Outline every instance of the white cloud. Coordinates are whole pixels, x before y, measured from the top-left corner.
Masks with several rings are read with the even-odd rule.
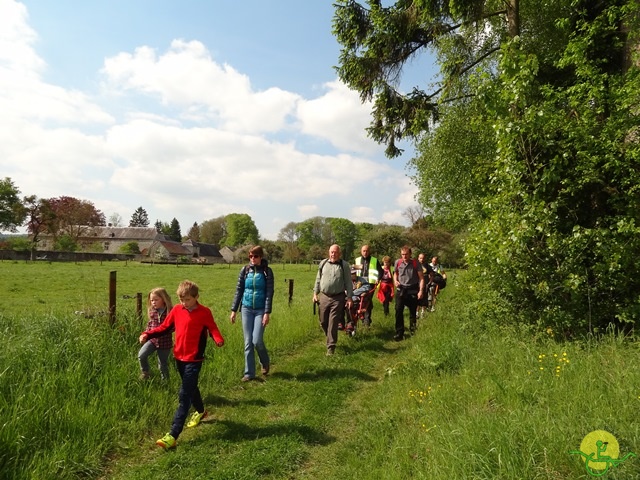
[[[302,219],[306,219],[317,215],[319,211],[320,210],[318,206],[313,204],[309,204],[305,205],[298,205],[297,210]]]
[[[362,104],[358,94],[337,80],[325,84],[326,93],[320,97],[307,101],[299,102],[297,112],[298,119],[303,133],[314,136],[324,137],[339,149],[371,154],[380,151],[381,147],[375,144],[371,139],[367,138],[365,128],[369,125],[371,118],[371,104]]]
[[[0,0],[0,63],[3,67],[3,74],[9,74],[12,70],[24,76],[32,76],[42,71],[47,64],[34,52],[33,45],[38,37],[36,33],[28,24],[28,15],[26,7],[22,4],[12,0]]]
[[[43,81],[42,74],[46,64],[33,49],[38,35],[29,27],[26,7],[13,1],[0,0],[0,155],[4,176],[10,176],[23,194],[45,198],[66,195],[89,200],[107,215],[118,212],[126,223],[139,205],[146,209],[151,221],[178,218],[185,232],[192,224],[230,213],[249,213],[267,238],[275,238],[279,229],[291,221],[300,221],[313,216],[338,216],[375,223],[395,215],[393,223],[403,222],[396,212],[413,203],[414,188],[403,173],[379,155],[382,148],[366,138],[364,131],[369,122],[369,108],[361,104],[357,95],[338,81],[324,83],[321,95],[311,99],[274,87],[259,91],[252,89],[250,78],[227,64],[219,65],[200,41],[174,40],[167,51],[160,54],[146,46],[105,59],[103,68],[104,88],[98,93],[76,91]]]
[[[241,133],[274,132],[284,127],[287,118],[293,111],[299,96],[276,88],[271,88],[261,92],[252,91],[249,78],[228,65],[218,65],[201,42],[193,41],[174,40],[167,52],[159,56],[149,47],[138,47],[133,54],[121,53],[105,60],[103,71],[107,88],[119,93],[130,90],[159,96],[163,105],[183,108],[189,119],[206,122],[215,121],[224,130]]]

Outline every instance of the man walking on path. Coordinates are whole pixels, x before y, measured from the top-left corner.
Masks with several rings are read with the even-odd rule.
[[[358,276],[361,277],[366,278],[368,283],[375,289],[383,274],[381,265],[377,258],[370,255],[370,247],[364,244],[361,248],[361,256],[356,258],[355,261],[354,267],[358,272]],[[363,323],[367,327],[371,325],[372,320],[371,315],[373,307],[373,302],[370,301],[364,314]]]
[[[341,251],[339,245],[335,244],[329,248],[329,258],[321,261],[315,280],[313,298],[314,303],[319,303],[320,324],[326,336],[327,356],[334,354],[338,336],[338,323],[343,322],[346,302],[347,308],[351,308],[352,304],[353,287],[351,277],[349,263],[341,259]]]
[[[393,340],[400,341],[404,339],[405,326],[404,321],[404,306],[408,307],[410,322],[410,331],[414,334],[416,327],[416,313],[418,301],[423,297],[425,284],[424,275],[421,267],[416,260],[411,258],[411,248],[405,245],[401,249],[401,258],[395,262],[394,281],[396,288],[396,298],[395,325],[396,333]]]

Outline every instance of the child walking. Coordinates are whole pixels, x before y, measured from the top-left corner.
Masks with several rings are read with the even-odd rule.
[[[156,441],[157,445],[165,449],[175,448],[177,439],[183,429],[191,406],[195,409],[188,422],[186,427],[196,427],[207,415],[198,385],[199,374],[203,363],[207,337],[211,336],[218,347],[224,346],[224,340],[216,324],[211,309],[198,303],[199,289],[197,284],[185,279],[178,287],[177,294],[180,300],[180,304],[173,307],[165,320],[160,326],[141,334],[139,340],[142,345],[150,338],[155,338],[167,332],[175,331],[174,357],[176,361],[176,365],[182,381],[178,396],[179,402],[174,417],[171,429],[165,436]]]
[[[149,377],[149,358],[152,353],[157,352],[158,364],[162,380],[166,382],[169,378],[168,360],[173,344],[171,331],[167,334],[148,340],[140,349],[138,353],[138,358],[141,370],[140,379],[146,381]],[[164,320],[172,308],[172,303],[169,295],[164,288],[154,288],[149,293],[147,297],[147,305],[148,321],[146,330],[147,332],[161,325]]]

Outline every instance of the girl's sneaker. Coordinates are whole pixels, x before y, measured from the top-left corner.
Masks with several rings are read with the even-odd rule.
[[[169,433],[168,432],[165,436],[160,439],[156,441],[156,445],[157,445],[165,449],[172,449],[176,447],[176,441],[174,437]]]
[[[188,429],[189,428],[197,426],[201,421],[203,419],[207,417],[208,413],[206,410],[205,411],[201,413],[195,412],[192,414],[187,424]]]

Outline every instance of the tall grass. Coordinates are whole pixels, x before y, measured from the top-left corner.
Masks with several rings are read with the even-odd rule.
[[[226,267],[184,267],[132,264],[62,264],[2,262],[2,289],[4,293],[0,307],[0,329],[2,336],[0,354],[0,469],[3,478],[93,478],[100,474],[108,457],[122,455],[151,433],[157,435],[160,423],[167,430],[176,404],[175,397],[179,382],[175,371],[168,385],[160,384],[158,372],[149,384],[138,382],[137,338],[147,321],[136,317],[134,301],[121,293],[147,292],[155,286],[164,286],[173,293],[179,282],[188,277],[201,286],[201,303],[211,307],[227,342],[223,350],[209,346],[202,381],[225,389],[240,378],[243,366],[241,325],[229,325],[228,314],[240,266]],[[274,303],[274,316],[268,335],[273,356],[306,342],[317,325],[311,320],[310,267],[274,267],[276,279],[297,278],[294,304],[288,307],[287,288],[278,288]],[[117,270],[118,298],[116,325],[110,326],[107,319],[109,272]]]
[[[590,478],[580,457],[570,454],[590,431],[603,429],[616,436],[623,456],[626,452],[640,453],[640,433],[636,413],[640,404],[639,354],[636,341],[611,334],[561,344],[546,333],[511,325],[508,319],[484,314],[474,293],[465,288],[463,273],[452,278],[440,297],[436,311],[420,321],[417,334],[404,342],[393,343],[393,317],[384,317],[376,302],[373,327],[351,338],[340,336],[336,357],[324,357],[324,339],[312,314],[311,287],[315,270],[308,267],[275,266],[276,292],[274,314],[265,336],[274,365],[267,381],[242,384],[243,354],[241,326],[228,324],[228,312],[239,268],[126,265],[118,269],[119,291],[134,292],[165,285],[172,292],[182,278],[190,278],[202,286],[202,303],[211,307],[227,342],[221,350],[210,343],[200,382],[210,417],[196,428],[184,431],[176,451],[162,452],[153,441],[168,430],[177,400],[178,377],[174,372],[168,386],[161,383],[157,372],[148,384],[137,381],[137,337],[144,323],[135,317],[130,300],[119,299],[117,325],[110,327],[105,317],[76,314],[82,282],[93,286],[101,305],[107,297],[109,265],[60,265],[56,283],[24,280],[57,271],[58,265],[3,264],[0,283],[29,287],[1,299],[0,400],[0,473],[4,479],[93,478],[136,479],[159,478],[279,479],[318,478],[399,479],[545,479]],[[67,311],[31,314],[21,296],[31,295],[53,303],[58,294],[47,289],[69,292]],[[640,478],[640,459],[632,458],[610,470],[606,478]],[[295,294],[289,307],[285,278],[294,278]]]

